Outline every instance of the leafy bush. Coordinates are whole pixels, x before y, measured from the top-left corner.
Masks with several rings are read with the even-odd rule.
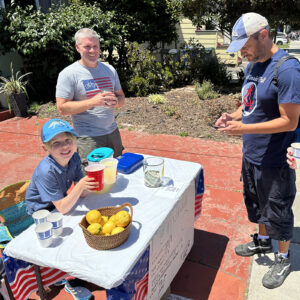
[[[179,135],[179,136],[186,137],[188,136],[188,132],[182,131],[184,132],[180,132]]]
[[[214,89],[213,84],[209,81],[203,81],[203,83],[201,85],[198,83],[195,84],[195,90],[200,100],[212,99],[218,97],[218,93],[217,93],[212,89]]]
[[[150,94],[148,97],[148,102],[154,104],[164,104],[166,102],[166,98],[162,95],[158,94]]]
[[[127,53],[128,57],[127,62],[127,67],[118,71],[122,85],[124,90],[127,95],[146,96],[152,93],[158,93],[161,87],[161,64],[157,62],[155,56],[151,54],[149,50],[147,50],[142,46],[136,43],[127,43]]]
[[[210,51],[204,48],[202,44],[191,39],[189,42],[184,44],[182,49],[184,60],[183,58],[184,66],[186,70],[185,78],[189,74],[189,79],[184,79],[190,83],[197,81],[201,83],[204,80],[209,80],[216,85],[225,85],[229,84],[230,80],[230,76],[227,74],[226,65],[220,62],[216,56],[213,51]]]
[[[162,71],[162,85],[166,88],[173,88],[183,86],[197,82],[201,82],[204,80],[208,80],[217,86],[228,85],[231,79],[227,72],[226,65],[220,62],[213,51],[208,50],[201,44],[192,39],[183,45],[180,51],[179,55],[175,55],[166,53],[163,54]]]
[[[172,88],[181,87],[189,83],[190,83],[190,77],[189,72],[185,66],[185,64],[184,57],[180,55],[179,51],[179,55],[175,56],[171,54],[164,54],[162,60],[162,84],[164,88],[168,89]]]

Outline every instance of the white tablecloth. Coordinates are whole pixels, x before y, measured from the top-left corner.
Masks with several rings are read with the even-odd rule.
[[[119,174],[116,184],[107,194],[101,195],[92,194],[84,199],[79,199],[78,203],[68,214],[64,215],[64,229],[62,237],[57,238],[49,248],[41,248],[35,234],[33,225],[9,243],[5,249],[5,253],[9,256],[39,265],[59,269],[79,278],[93,283],[107,289],[117,286],[122,283],[132,268],[151,241],[153,237],[179,200],[190,198],[194,204],[195,186],[195,179],[201,170],[201,164],[165,158],[165,176],[173,179],[175,186],[179,187],[178,192],[166,191],[162,188],[149,188],[144,185],[142,167],[130,175]],[[114,249],[101,251],[93,249],[86,244],[82,230],[78,224],[88,210],[106,206],[113,206],[120,205],[129,201],[133,207],[133,222],[128,240],[120,246]]]

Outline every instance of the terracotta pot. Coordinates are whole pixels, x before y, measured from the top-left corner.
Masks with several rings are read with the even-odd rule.
[[[0,122],[14,117],[15,115],[14,116],[14,112],[12,109],[11,112],[9,110],[5,109],[6,110],[0,110]]]

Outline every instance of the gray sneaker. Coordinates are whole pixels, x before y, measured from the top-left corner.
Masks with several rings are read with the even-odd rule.
[[[291,266],[289,257],[290,255],[289,253],[287,258],[281,257],[283,256],[278,256],[278,253],[274,253],[275,255],[275,261],[270,268],[270,269],[264,276],[262,280],[262,282],[263,286],[267,288],[272,289],[276,288],[282,285],[284,281],[291,271]]]
[[[266,240],[257,239],[258,235],[256,232],[254,235],[250,235],[254,238],[253,239],[250,243],[240,245],[235,248],[235,253],[240,256],[251,256],[258,253],[271,253],[272,251],[272,243],[271,238],[270,238]]]

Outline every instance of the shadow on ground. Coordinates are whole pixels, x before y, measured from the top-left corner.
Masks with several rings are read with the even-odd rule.
[[[194,244],[188,256],[183,265],[177,274],[171,285],[171,290],[172,294],[176,294],[181,296],[190,298],[194,300],[201,300],[208,299],[212,286],[214,282],[228,243],[229,238],[225,236],[205,231],[194,229]]]

